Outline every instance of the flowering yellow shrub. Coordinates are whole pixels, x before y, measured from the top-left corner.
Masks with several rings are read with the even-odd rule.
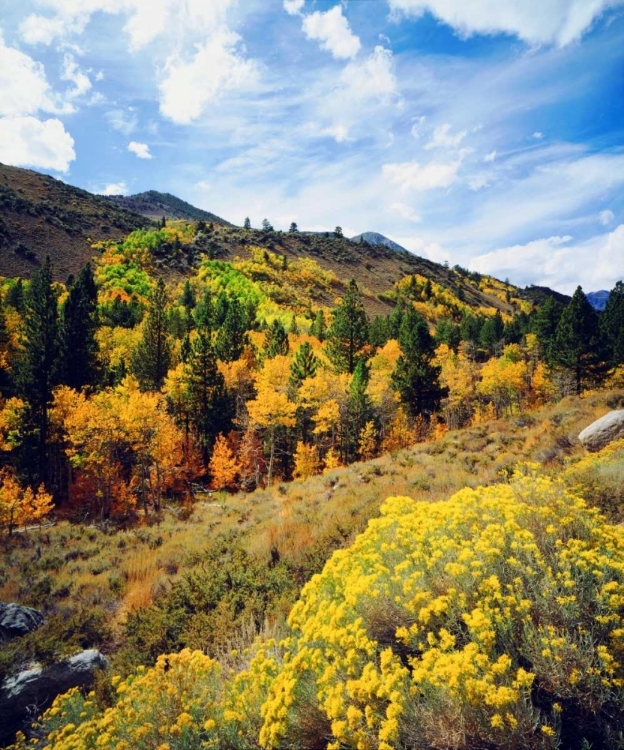
[[[620,522],[624,519],[624,439],[611,443],[599,452],[588,454],[568,467],[565,472],[565,480],[591,504],[595,505],[612,520]]]
[[[328,736],[328,748],[465,748],[486,747],[529,748],[580,747],[584,738],[595,747],[613,747],[609,737],[624,720],[622,689],[624,682],[624,530],[606,525],[600,515],[556,481],[521,475],[510,484],[461,491],[448,501],[434,504],[416,503],[406,498],[391,498],[350,549],[335,553],[322,572],[307,584],[288,621],[293,632],[283,645],[287,655],[263,708],[264,723],[259,739],[265,748],[298,747],[304,735]]]

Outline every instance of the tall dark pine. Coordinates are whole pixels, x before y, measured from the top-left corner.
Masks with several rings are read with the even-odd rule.
[[[544,303],[539,307],[532,320],[532,329],[537,337],[541,355],[545,361],[550,362],[551,349],[554,341],[558,325],[565,307],[552,297],[548,297]]]
[[[348,427],[348,432],[343,443],[343,458],[347,463],[357,453],[360,435],[367,422],[373,419],[374,413],[371,400],[367,393],[367,388],[369,381],[369,369],[365,362],[360,360],[357,364],[350,383],[348,405],[349,414]]]
[[[365,359],[363,351],[368,342],[368,333],[369,323],[356,282],[351,279],[344,299],[333,312],[333,320],[327,335],[328,342],[327,353],[332,363],[338,372],[347,372],[353,375],[358,362]]]
[[[325,341],[326,337],[326,325],[325,316],[323,310],[319,310],[316,314],[314,319],[310,328],[310,334],[316,337],[321,343]]]
[[[142,389],[155,391],[161,388],[172,361],[172,351],[171,338],[168,330],[167,307],[167,295],[164,280],[160,278],[152,295],[149,311],[143,325],[141,338],[132,356],[132,371],[138,379]]]
[[[227,310],[224,320],[217,333],[215,349],[217,355],[222,361],[230,362],[240,358],[248,342],[247,332],[248,328],[247,315],[238,299],[234,298],[228,302]]]
[[[26,405],[26,415],[23,448],[25,452],[31,452],[35,455],[24,456],[23,465],[31,483],[47,482],[47,459],[49,424],[49,409],[52,402],[52,389],[58,382],[60,342],[58,319],[58,296],[53,284],[50,259],[48,255],[43,266],[33,276],[24,305],[24,322],[20,353],[17,362],[16,383],[18,392]]]
[[[480,331],[480,342],[485,349],[492,355],[498,354],[497,350],[501,345],[504,339],[504,323],[500,311],[497,310],[495,315],[486,319]]]
[[[393,386],[399,393],[402,401],[412,416],[422,415],[426,420],[438,409],[441,399],[447,395],[447,390],[440,385],[439,378],[441,368],[433,363],[435,352],[435,342],[425,321],[410,304],[405,310],[399,333],[399,342],[402,353],[398,360],[392,376]]]
[[[567,370],[573,375],[577,394],[581,393],[588,384],[599,381],[604,374],[605,366],[599,332],[599,321],[598,317],[579,285],[570,302],[561,315],[550,351],[550,358],[553,364]]]
[[[314,353],[311,344],[306,341],[299,348],[296,352],[290,367],[290,383],[294,388],[298,388],[304,380],[315,375],[318,368],[318,359]]]
[[[190,356],[188,362],[188,386],[190,398],[190,412],[192,425],[201,449],[204,466],[208,465],[214,443],[219,432],[225,434],[229,431],[233,414],[233,405],[226,388],[223,376],[218,370],[216,356],[206,331],[200,330],[192,345]]]
[[[624,364],[624,285],[623,281],[618,281],[610,294],[601,318],[601,334],[606,350],[610,366],[615,367]]]
[[[97,290],[90,263],[81,270],[78,277],[69,290],[68,296],[63,306],[61,331],[62,351],[62,382],[77,390],[86,386],[95,385],[99,378],[98,358],[99,348],[96,338],[97,324]]]
[[[271,359],[278,355],[287,355],[289,351],[289,344],[288,335],[283,325],[280,320],[276,318],[269,326],[265,334],[264,348],[267,358]]]

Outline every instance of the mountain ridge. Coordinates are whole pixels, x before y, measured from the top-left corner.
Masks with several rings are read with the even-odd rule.
[[[154,220],[159,220],[163,217],[167,219],[211,222],[226,226],[233,226],[230,222],[212,213],[196,207],[189,203],[169,193],[164,193],[154,190],[144,192],[127,196],[120,195],[104,196],[105,200],[109,201],[128,210]]]

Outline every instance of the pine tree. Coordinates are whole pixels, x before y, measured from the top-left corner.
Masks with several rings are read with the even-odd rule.
[[[81,271],[78,277],[69,290],[68,296],[63,306],[61,333],[63,372],[61,381],[76,390],[96,384],[101,376],[101,372],[98,361],[99,348],[96,337],[98,323],[97,312],[97,291],[90,262]]]
[[[18,393],[27,405],[25,422],[24,441],[21,447],[24,453],[23,461],[31,483],[47,483],[47,466],[49,419],[49,409],[52,402],[52,389],[58,383],[60,342],[58,320],[58,295],[53,285],[50,259],[47,255],[44,265],[33,276],[25,303],[23,333],[17,367],[16,379]]]
[[[394,339],[398,339],[401,325],[405,311],[406,305],[406,301],[402,296],[398,296],[394,310],[392,312],[388,318],[388,337]]]
[[[548,297],[544,303],[539,307],[532,320],[532,331],[536,334],[540,349],[540,354],[543,359],[548,362],[550,361],[550,352],[556,333],[558,324],[564,309],[564,306],[552,297]]]
[[[461,340],[461,328],[449,318],[443,318],[439,320],[436,330],[435,338],[438,345],[445,344],[457,354]]]
[[[398,360],[392,376],[393,387],[399,392],[402,401],[412,416],[422,415],[426,420],[438,409],[441,399],[448,393],[440,384],[439,378],[442,368],[433,364],[435,353],[435,342],[425,321],[410,304],[406,309],[399,335],[399,342],[402,353]]]
[[[6,297],[6,303],[15,309],[18,313],[24,313],[24,289],[22,279],[18,278],[8,289]]]
[[[297,322],[296,317],[293,313],[289,329],[289,334],[295,335],[295,336],[299,334],[299,328]]]
[[[601,318],[601,333],[607,353],[609,363],[612,368],[624,364],[624,285],[623,281],[618,281],[610,294]]]
[[[273,231],[273,227],[270,222],[267,218],[266,218],[262,220],[262,228],[264,232],[271,232]]]
[[[375,349],[382,347],[386,344],[389,339],[389,323],[388,318],[377,315],[371,324],[369,330],[369,341],[372,347]]]
[[[149,311],[143,325],[141,338],[132,356],[132,370],[139,381],[142,389],[156,391],[161,388],[172,361],[172,351],[171,338],[168,331],[167,308],[167,295],[164,280],[160,278],[151,298]]]
[[[599,381],[604,374],[605,366],[599,334],[599,322],[598,317],[579,285],[570,302],[563,312],[559,321],[551,349],[550,358],[553,364],[571,372],[574,378],[577,394],[581,394],[587,384]]]
[[[193,343],[188,363],[187,380],[190,402],[190,418],[201,450],[204,466],[208,466],[210,456],[217,434],[229,432],[233,410],[231,400],[226,388],[224,379],[217,367],[217,360],[209,339],[205,332],[200,330]]]
[[[4,306],[0,296],[0,398],[8,398],[10,395],[11,386],[8,368],[9,364],[8,359],[10,338],[7,326],[6,317]]]
[[[316,314],[314,319],[310,328],[310,334],[316,337],[321,343],[325,341],[326,335],[326,325],[325,316],[323,310],[319,310]]]
[[[347,372],[353,375],[358,362],[365,359],[364,350],[368,342],[368,321],[359,290],[355,280],[351,280],[344,298],[340,305],[333,311],[333,320],[327,336],[328,340],[327,354],[338,372]]]
[[[244,228],[245,230],[249,230],[253,227],[251,227],[251,223],[249,217],[246,217],[244,221]]]
[[[210,290],[206,290],[200,302],[195,306],[191,317],[197,327],[206,331],[211,331],[215,324],[215,311]]]
[[[493,356],[497,354],[497,349],[502,349],[503,338],[504,334],[504,323],[500,311],[497,310],[495,315],[486,319],[480,331],[479,338],[481,344]]]
[[[370,376],[368,367],[363,360],[359,360],[354,371],[349,388],[348,411],[349,415],[348,428],[344,445],[343,456],[347,464],[358,451],[361,433],[367,423],[373,419],[373,408],[371,400],[367,393],[367,389]]]
[[[264,346],[264,350],[267,358],[271,359],[278,355],[287,355],[289,351],[289,343],[288,336],[280,320],[276,317],[269,326],[265,334]]]
[[[318,359],[313,352],[311,344],[306,341],[300,346],[295,355],[291,364],[290,371],[290,383],[292,387],[298,388],[305,379],[316,375],[318,364]]]
[[[247,329],[247,315],[238,299],[234,298],[228,302],[227,311],[224,320],[217,333],[216,342],[216,354],[222,361],[227,362],[233,361],[240,358],[248,342]]]
[[[181,294],[180,303],[183,307],[185,311],[187,330],[191,330],[194,326],[194,322],[192,313],[197,304],[195,295],[190,284],[189,280],[187,280],[184,286],[182,296]]]
[[[298,233],[298,226],[296,222],[293,222],[290,224],[289,233]]]

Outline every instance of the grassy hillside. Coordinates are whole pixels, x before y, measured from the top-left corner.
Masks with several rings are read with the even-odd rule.
[[[75,274],[93,255],[92,243],[97,240],[120,239],[135,229],[150,225],[149,220],[115,205],[104,199],[45,175],[33,171],[0,165],[0,275],[29,278],[48,253],[53,260],[55,277],[64,281],[70,273]]]
[[[168,193],[163,193],[153,190],[129,196],[107,196],[107,200],[128,210],[154,220],[160,220],[163,216],[167,219],[212,222],[227,226],[232,226],[229,222],[209,212],[198,208]]]

